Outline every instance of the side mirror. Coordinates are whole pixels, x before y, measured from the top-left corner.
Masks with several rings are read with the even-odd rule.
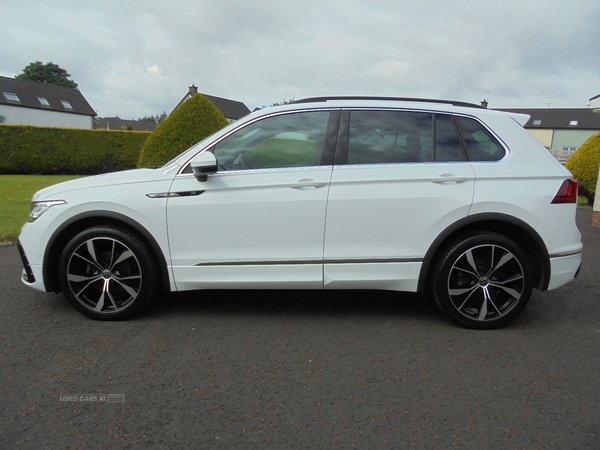
[[[198,181],[203,182],[207,181],[208,175],[216,173],[218,165],[215,157],[213,153],[209,151],[204,151],[206,152],[201,153],[194,158],[191,163],[192,170],[195,176]]]

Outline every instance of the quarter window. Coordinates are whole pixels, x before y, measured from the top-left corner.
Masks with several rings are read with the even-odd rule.
[[[471,161],[497,161],[501,159],[505,156],[505,150],[501,145],[482,124],[475,120],[467,118],[461,117],[456,120],[465,145],[468,156]]]
[[[214,153],[219,165],[219,171],[307,166],[318,165],[321,159],[329,115],[326,111],[286,114],[268,118],[256,122],[237,131],[215,146]]]

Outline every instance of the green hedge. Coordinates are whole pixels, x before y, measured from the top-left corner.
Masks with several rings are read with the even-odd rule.
[[[0,174],[34,174],[49,175],[68,174],[88,175],[135,168],[143,145],[152,132],[115,131],[82,129],[50,128],[29,126],[1,125],[0,130]]]
[[[594,201],[600,163],[600,133],[597,133],[588,139],[567,161],[565,165],[573,174],[579,183],[579,193],[588,199],[588,204],[593,205]]]
[[[199,94],[195,94],[178,107],[159,125],[157,129],[144,145],[138,163],[138,167],[144,167],[157,165],[161,166],[193,145],[227,125],[228,121],[210,100]]]

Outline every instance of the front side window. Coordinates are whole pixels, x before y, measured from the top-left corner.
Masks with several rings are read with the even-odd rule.
[[[255,122],[235,132],[215,146],[214,153],[219,165],[219,171],[308,166],[318,165],[321,159],[329,116],[329,112],[325,111],[286,114],[272,117]]]
[[[473,119],[462,117],[458,117],[456,121],[465,144],[466,150],[470,160],[475,162],[482,161],[500,161],[506,154],[505,150],[502,146],[481,123]]]
[[[350,117],[347,164],[370,164],[416,162],[428,162],[465,161],[465,156],[451,117],[447,115],[427,113],[399,111],[352,111]]]

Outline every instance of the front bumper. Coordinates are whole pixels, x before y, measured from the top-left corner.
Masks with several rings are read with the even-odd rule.
[[[24,249],[20,241],[17,244],[18,250],[22,261],[23,267],[22,279],[25,283],[30,284],[35,283],[36,279],[30,264],[28,260]]]

